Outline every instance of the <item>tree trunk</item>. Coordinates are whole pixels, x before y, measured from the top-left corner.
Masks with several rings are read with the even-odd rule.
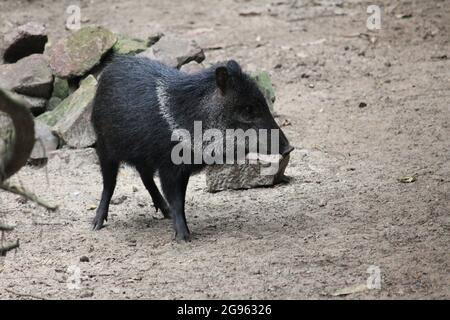
[[[25,165],[30,155],[34,145],[35,140],[34,127],[34,121],[32,116],[27,107],[25,102],[14,94],[0,88],[0,111],[5,113],[11,118],[14,130],[5,130],[0,137],[3,141],[3,148],[0,148],[0,184],[18,171],[21,167]]]
[[[0,88],[0,118],[4,113],[9,117],[12,122],[12,128],[9,123],[0,119],[0,150],[0,185],[3,186],[3,182],[22,168],[26,163],[32,151],[35,142],[34,121],[32,116],[25,102],[14,94]],[[0,256],[5,256],[7,252],[19,247],[19,241],[3,246],[3,242],[0,246]],[[3,240],[3,232],[11,231],[14,228],[0,224],[0,230]],[[1,126],[6,123],[5,127]]]

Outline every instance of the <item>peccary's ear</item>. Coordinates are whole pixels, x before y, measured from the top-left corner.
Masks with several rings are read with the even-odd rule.
[[[225,93],[227,88],[228,78],[229,76],[227,68],[223,66],[219,66],[221,67],[217,67],[215,71],[216,79],[216,83],[222,93]]]
[[[234,60],[229,60],[227,63],[227,68],[233,76],[234,75],[241,75],[242,73],[242,71],[240,65]]]

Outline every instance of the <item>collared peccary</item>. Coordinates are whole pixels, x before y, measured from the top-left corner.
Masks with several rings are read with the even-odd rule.
[[[146,58],[121,56],[114,59],[105,69],[100,78],[93,108],[92,121],[97,137],[96,147],[100,162],[103,179],[103,191],[93,224],[95,230],[100,229],[107,218],[109,205],[116,183],[116,179],[120,163],[124,162],[136,168],[153,201],[156,210],[160,209],[165,217],[173,219],[176,239],[190,240],[190,232],[187,226],[185,214],[185,194],[190,176],[204,167],[205,163],[191,164],[187,163],[175,164],[171,158],[171,151],[177,142],[172,140],[172,133],[179,128],[193,132],[194,121],[202,121],[203,129],[214,128],[224,131],[226,129],[279,129],[279,154],[287,154],[293,149],[275,121],[260,90],[250,77],[243,72],[237,62],[232,60],[212,67],[196,74],[187,74]],[[159,191],[154,181],[155,174],[159,175],[164,197]]]

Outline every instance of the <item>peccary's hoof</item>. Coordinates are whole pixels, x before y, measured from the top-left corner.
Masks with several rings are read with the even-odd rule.
[[[171,219],[171,215],[170,214],[169,209],[165,208],[161,208],[160,210],[165,220],[166,219]]]
[[[168,210],[167,205],[159,204],[160,203],[155,203],[155,201],[154,200],[153,205],[155,209],[155,212],[161,211],[161,212],[163,215],[164,219],[171,219],[170,213],[169,212],[169,208]]]
[[[190,233],[175,233],[175,240],[178,242],[184,241],[187,242],[191,242],[191,237]]]
[[[156,205],[155,208],[155,212],[161,211],[162,214],[164,219],[171,219],[171,217],[169,213],[165,210],[159,209]]]
[[[100,218],[95,217],[93,221],[93,230],[97,231],[98,230],[102,229],[104,226],[104,219],[102,218],[98,219]]]

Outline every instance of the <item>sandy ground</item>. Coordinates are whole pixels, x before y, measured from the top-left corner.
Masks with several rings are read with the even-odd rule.
[[[101,179],[94,150],[62,150],[53,155],[46,168],[27,167],[13,179],[61,208],[57,213],[50,213],[10,194],[0,193],[0,219],[17,227],[6,240],[21,239],[21,249],[2,258],[0,270],[0,298],[204,298],[328,298],[339,289],[366,283],[369,266],[380,267],[381,289],[349,294],[346,298],[438,298],[450,298],[450,105],[450,32],[450,1],[274,1],[140,1],[117,1],[86,1],[81,3],[82,21],[103,25],[115,31],[141,37],[161,31],[195,39],[206,50],[207,64],[230,58],[238,60],[247,70],[266,69],[272,75],[277,95],[276,108],[280,121],[289,120],[291,125],[283,128],[295,148],[287,172],[292,179],[290,183],[272,188],[210,194],[205,191],[204,175],[195,176],[188,185],[187,218],[194,238],[191,243],[174,243],[170,221],[160,219],[135,171],[127,167],[121,171],[107,227],[98,232],[92,232],[90,223],[101,193]],[[1,33],[14,25],[33,20],[47,23],[52,39],[63,36],[66,4],[50,1],[2,1],[0,7]],[[373,3],[382,5],[382,29],[374,32],[366,30],[367,6]],[[417,175],[415,183],[399,183],[397,179],[406,175]]]

